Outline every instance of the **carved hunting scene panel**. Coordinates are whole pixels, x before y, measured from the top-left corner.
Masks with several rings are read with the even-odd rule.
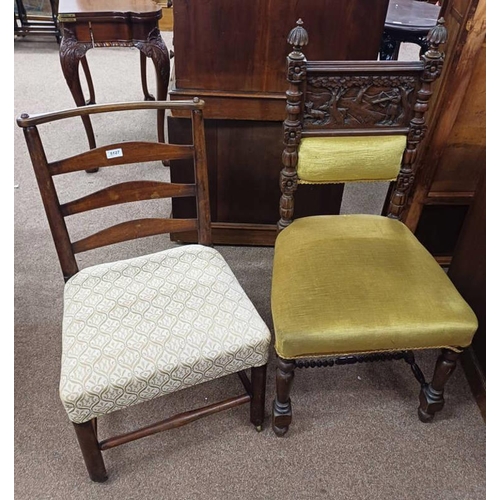
[[[419,82],[417,77],[412,75],[354,75],[350,76],[342,75],[308,75],[303,115],[305,127],[317,128],[353,128],[408,127],[416,95],[417,86]]]

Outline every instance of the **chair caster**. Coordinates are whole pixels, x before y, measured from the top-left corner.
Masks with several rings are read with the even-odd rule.
[[[262,425],[257,425],[259,426],[255,426],[255,430],[258,432],[261,432],[263,429]]]
[[[97,168],[94,168],[86,170],[87,173],[95,173],[99,171],[99,170],[98,166]]]

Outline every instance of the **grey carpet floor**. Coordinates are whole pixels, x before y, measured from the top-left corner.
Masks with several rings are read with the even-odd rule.
[[[299,370],[293,388],[294,422],[288,435],[282,439],[275,437],[270,427],[270,412],[273,389],[274,355],[269,366],[265,429],[259,435],[249,423],[247,405],[206,418],[188,426],[131,443],[105,452],[105,459],[110,478],[106,484],[93,484],[88,478],[71,425],[58,398],[63,281],[21,130],[15,125],[15,493],[18,500],[47,499],[173,499],[302,499],[319,498],[352,499],[479,499],[485,497],[485,427],[460,366],[447,386],[447,405],[431,425],[420,424],[417,417],[418,386],[404,362],[354,366],[320,371]],[[15,114],[36,113],[74,106],[61,72],[56,42],[25,39],[15,43]],[[238,377],[229,377],[170,395],[103,418],[100,427],[101,437],[119,433],[240,392]],[[138,54],[135,49],[96,49],[87,53],[99,103],[142,99]],[[272,326],[269,303],[273,248],[218,247],[268,325]],[[93,121],[98,144],[137,137],[155,138],[155,116],[139,111],[134,118],[98,117]],[[42,136],[49,142],[48,157],[87,149],[82,123],[75,119],[42,128]],[[173,246],[166,235],[82,254],[81,266],[158,251]],[[57,179],[65,198],[102,187],[111,181],[106,168],[95,175],[82,173]],[[384,186],[366,187],[348,192],[344,211],[378,211],[385,192]],[[152,202],[139,210],[130,206],[110,213],[112,222],[119,222],[126,210],[143,217],[169,212],[167,202]],[[99,212],[95,218],[82,217],[71,222],[71,231],[77,236],[110,221]],[[436,352],[416,356],[426,374],[431,375]],[[151,178],[168,179],[168,168],[152,163],[146,173]],[[122,180],[135,178],[136,166],[123,167]],[[363,199],[359,206],[350,201],[356,194]],[[151,64],[149,68],[150,81],[154,82]]]

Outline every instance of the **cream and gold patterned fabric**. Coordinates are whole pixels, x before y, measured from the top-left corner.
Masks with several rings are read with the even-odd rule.
[[[87,268],[70,279],[65,286],[60,397],[71,421],[78,423],[210,380],[267,363],[271,333],[221,255],[214,249],[199,245],[187,245],[146,256]]]
[[[452,349],[469,345],[478,326],[476,316],[433,257],[402,222],[381,216],[355,215],[312,216],[297,219],[279,234],[276,242],[272,283],[272,311],[276,341],[275,346],[278,356],[287,359],[303,357],[447,347]]]
[[[300,183],[334,183],[372,181],[390,181],[396,179],[400,169],[403,153],[406,146],[406,136],[401,135],[385,136],[311,137],[302,139],[300,144],[297,171]]]

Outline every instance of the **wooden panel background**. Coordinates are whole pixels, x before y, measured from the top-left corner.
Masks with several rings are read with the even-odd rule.
[[[282,150],[282,127],[273,122],[257,121],[252,122],[229,120],[207,120],[205,123],[209,172],[211,209],[212,221],[223,223],[232,223],[235,229],[246,224],[270,224],[270,230],[274,231],[279,217],[279,201],[280,197],[279,178]],[[297,194],[297,216],[339,213],[343,184],[317,186],[301,186]],[[188,120],[168,117],[169,139],[178,144],[190,142],[191,127]],[[191,160],[177,160],[171,162],[171,182],[193,182],[193,168]],[[177,198],[172,200],[175,216],[184,218],[195,217],[194,200]]]
[[[273,245],[279,216],[279,173],[282,167],[283,135],[282,123],[285,117],[286,57],[292,49],[287,42],[288,34],[300,17],[311,37],[305,53],[310,60],[377,60],[389,0],[206,0],[195,2],[188,0],[174,0],[174,16],[175,66],[170,93],[171,100],[200,96],[206,103],[204,113],[206,128],[214,243]],[[339,212],[343,189],[342,185],[300,188],[297,200],[297,216]],[[189,133],[181,122],[183,115],[173,112],[168,122],[169,136],[185,141]],[[173,202],[174,217],[187,218],[193,208],[188,199]],[[172,162],[172,178],[179,180],[185,174],[182,160]]]
[[[451,234],[440,234],[435,229],[432,218],[422,218],[427,206],[439,204],[443,209],[438,211],[442,217],[446,211],[454,217],[457,211],[448,206],[455,205],[468,206],[473,201],[481,171],[485,165],[485,104],[486,0],[449,0],[444,5],[442,13],[446,21],[449,37],[445,48],[447,56],[442,76],[437,83],[435,94],[430,107],[432,118],[429,123],[427,137],[418,160],[419,168],[416,177],[416,187],[404,222],[414,231],[418,230],[419,236],[429,249],[437,247],[451,249],[445,259],[442,255],[440,262],[450,264],[457,239],[457,230]],[[441,243],[437,238],[449,238]]]
[[[174,31],[176,60],[176,87],[182,89],[226,90],[272,92],[282,92],[286,91],[285,62],[290,48],[285,39],[298,18],[302,18],[310,36],[310,42],[307,48],[307,56],[309,60],[376,59],[389,0],[295,0],[291,1],[273,0],[206,0],[202,2],[193,2],[189,0],[174,0]]]
[[[484,80],[486,72],[486,45],[483,44],[474,66],[471,80],[446,145],[443,151],[441,161],[431,184],[430,191],[455,191],[460,192],[475,191],[482,168],[486,160],[486,89]]]

